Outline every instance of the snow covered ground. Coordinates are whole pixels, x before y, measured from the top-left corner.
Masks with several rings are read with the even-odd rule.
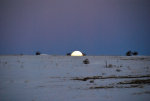
[[[1,55],[0,58],[0,101],[150,101],[150,56],[85,56],[81,57],[61,56],[42,55],[42,56],[21,55],[7,56]],[[89,59],[89,64],[85,64],[82,62],[86,59]]]

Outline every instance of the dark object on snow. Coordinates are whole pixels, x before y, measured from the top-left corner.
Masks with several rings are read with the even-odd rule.
[[[36,55],[40,55],[41,53],[40,52],[36,52]]]
[[[84,54],[83,52],[83,56],[86,56],[85,52]]]
[[[94,80],[90,80],[90,83],[94,83]]]
[[[68,53],[65,55],[70,56],[71,56],[71,53]]]
[[[129,50],[126,54],[126,56],[131,56],[132,54],[131,50],[130,52]]]
[[[136,52],[132,52],[132,54],[136,56],[137,54],[138,56],[138,52],[134,51]]]
[[[138,55],[138,52],[134,51],[135,52],[129,51],[126,53],[126,56],[130,56],[134,55],[134,56]]]
[[[89,64],[89,61],[90,60],[86,59],[82,62],[85,64]]]

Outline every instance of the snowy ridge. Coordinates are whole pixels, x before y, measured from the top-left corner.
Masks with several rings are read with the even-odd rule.
[[[6,56],[2,55],[4,56],[0,56],[0,101],[61,101],[101,101],[99,100],[106,101],[118,101],[122,100],[125,101],[129,100],[141,101],[141,100],[145,101],[149,101],[150,99],[150,56],[85,56],[81,57],[61,56],[42,55],[37,56],[27,55],[20,55]],[[83,64],[85,59],[89,59],[89,64]]]

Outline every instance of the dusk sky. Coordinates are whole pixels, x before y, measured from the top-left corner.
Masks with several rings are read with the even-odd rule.
[[[50,54],[64,55],[75,50],[79,50],[89,55],[124,55],[128,50],[137,51],[141,55],[150,55],[150,0],[0,0],[0,54],[35,54],[36,51],[40,51],[41,53]]]

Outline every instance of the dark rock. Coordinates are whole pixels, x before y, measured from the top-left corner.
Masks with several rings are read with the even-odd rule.
[[[88,59],[86,59],[82,62],[85,64],[89,64],[90,63]]]
[[[94,80],[90,80],[90,83],[94,83]]]
[[[70,56],[71,56],[71,53],[68,53],[65,55]]]
[[[36,55],[40,55],[41,53],[40,52],[36,52]]]

